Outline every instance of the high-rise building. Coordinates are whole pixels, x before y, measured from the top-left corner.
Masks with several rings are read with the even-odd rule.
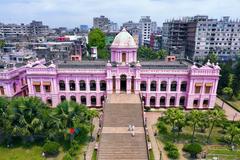
[[[88,25],[80,25],[80,32],[86,33],[90,30],[89,29]]]
[[[240,21],[236,20],[232,20],[228,17],[224,17],[220,20],[216,19],[209,19],[208,16],[194,16],[196,17],[185,18],[178,20],[174,20],[168,21],[163,24],[163,47],[172,55],[183,56],[187,56],[195,60],[204,60],[209,53],[217,53],[219,60],[235,59],[238,54],[239,54],[240,50]]]
[[[139,22],[140,29],[141,29],[140,35],[139,39],[140,37],[140,45],[143,45],[145,40],[150,41],[151,32],[152,33],[153,33],[157,31],[157,23],[152,21],[151,22],[150,16],[142,16]]]
[[[117,23],[111,22],[108,18],[104,16],[99,16],[101,17],[94,17],[93,20],[93,28],[98,28],[104,32],[114,32],[118,31],[118,28]]]

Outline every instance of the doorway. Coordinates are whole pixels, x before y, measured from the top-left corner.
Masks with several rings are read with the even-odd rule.
[[[120,78],[120,90],[124,92],[126,92],[127,88],[127,79],[126,75],[121,75]]]
[[[112,85],[113,92],[116,92],[116,77],[114,76],[113,75],[112,80],[113,80]]]
[[[134,93],[134,86],[135,88],[134,83],[134,76],[132,76],[131,81],[131,92]]]
[[[122,53],[122,62],[126,62],[126,53],[124,53],[126,52]]]

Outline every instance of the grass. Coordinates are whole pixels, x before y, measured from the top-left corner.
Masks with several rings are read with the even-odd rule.
[[[155,160],[154,154],[152,148],[149,152],[150,160]]]
[[[236,159],[240,157],[240,150],[235,150],[233,151],[228,148],[230,147],[224,146],[208,146],[207,152],[208,154],[207,158],[218,157],[221,159],[228,160]]]
[[[94,150],[93,153],[91,160],[97,160],[97,150]]]
[[[229,103],[239,110],[240,110],[240,100],[231,100],[233,101],[228,101]]]

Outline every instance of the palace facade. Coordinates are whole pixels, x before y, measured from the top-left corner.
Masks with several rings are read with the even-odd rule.
[[[54,64],[46,65],[43,60],[28,64],[22,67],[9,70],[5,70],[0,73],[0,94],[3,96],[12,97],[18,95],[26,95],[39,97],[53,107],[65,100],[70,100],[85,104],[90,107],[101,107],[104,99],[108,94],[141,94],[143,101],[147,107],[165,108],[182,106],[188,109],[205,109],[214,108],[220,71],[220,67],[209,62],[202,66],[197,65],[189,60],[177,60],[173,57],[168,57],[163,61],[146,61],[141,62],[137,61],[137,46],[132,36],[124,29],[115,37],[111,47],[111,61],[71,61],[57,62]],[[24,87],[26,91],[23,92]]]

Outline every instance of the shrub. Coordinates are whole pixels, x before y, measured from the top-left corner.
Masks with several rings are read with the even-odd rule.
[[[185,144],[183,148],[183,151],[188,152],[191,156],[192,158],[196,158],[198,153],[200,153],[202,150],[202,146],[200,144],[196,143],[193,143],[189,144]]]
[[[170,142],[166,142],[164,148],[164,150],[169,151],[177,150],[177,148],[174,144]]]
[[[179,154],[178,150],[171,150],[173,151],[169,151],[167,154],[168,157],[172,159],[178,159],[180,154]]]
[[[164,122],[160,121],[157,123],[158,132],[163,134],[167,133],[167,128]]]
[[[68,153],[64,155],[66,156],[63,157],[63,160],[74,160],[74,158]]]
[[[44,144],[43,148],[43,152],[44,152],[49,155],[53,155],[58,154],[60,145],[56,142],[48,141]]]

